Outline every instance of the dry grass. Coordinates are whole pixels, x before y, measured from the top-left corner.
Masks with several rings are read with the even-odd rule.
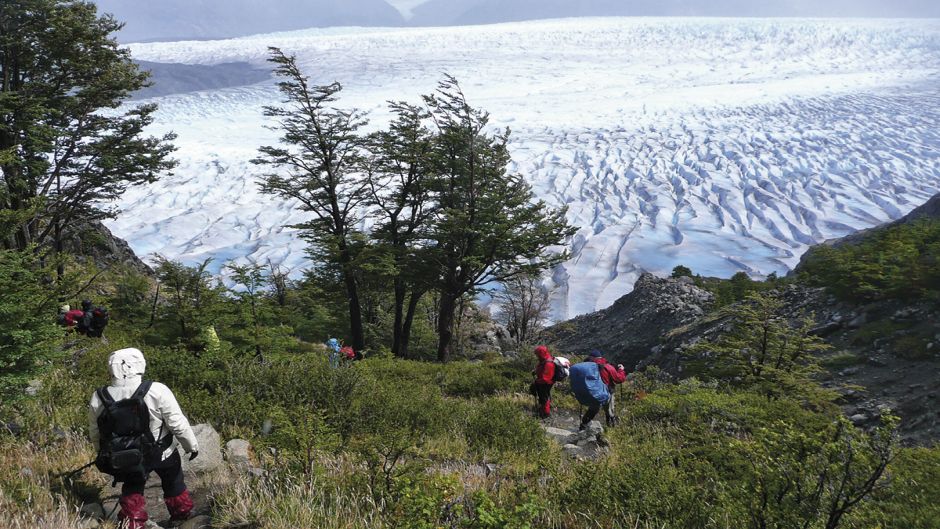
[[[26,441],[8,437],[0,438],[0,514],[0,529],[13,529],[43,527],[68,529],[81,527],[78,513],[81,496],[92,495],[104,484],[104,480],[95,470],[87,470],[67,480],[62,475],[87,463],[95,456],[88,441],[77,436],[65,436],[61,438],[49,438]]]

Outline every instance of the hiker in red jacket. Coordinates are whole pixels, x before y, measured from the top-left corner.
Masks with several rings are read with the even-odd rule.
[[[593,350],[585,361],[588,362],[593,362],[598,365],[601,379],[608,388],[610,395],[609,400],[602,405],[605,412],[606,422],[608,426],[612,426],[616,424],[617,420],[614,408],[614,390],[615,386],[626,382],[626,373],[623,365],[619,364],[615,367],[609,363],[598,350]],[[601,407],[600,405],[589,407],[581,421],[580,429],[583,430],[595,418]]]
[[[535,379],[532,385],[532,393],[538,398],[538,414],[540,418],[546,418],[550,417],[551,411],[551,390],[554,383],[555,371],[556,368],[554,360],[547,347],[540,345],[534,351],[539,360],[535,370]]]

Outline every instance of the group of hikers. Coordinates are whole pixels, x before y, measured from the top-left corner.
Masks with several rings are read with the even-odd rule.
[[[614,387],[626,381],[626,372],[622,364],[614,366],[608,362],[600,351],[594,349],[583,362],[572,365],[569,360],[563,357],[553,357],[546,346],[540,345],[533,350],[538,360],[534,373],[536,377],[529,390],[537,399],[537,410],[539,417],[546,419],[550,417],[552,411],[551,392],[555,383],[568,379],[573,393],[581,405],[586,406],[587,410],[580,420],[579,430],[584,430],[603,408],[607,425],[612,426],[616,424],[617,419],[614,408]]]
[[[161,481],[165,503],[172,522],[191,518],[194,504],[184,480],[180,448],[187,453],[190,461],[199,455],[199,444],[193,430],[171,390],[161,383],[145,380],[146,361],[142,352],[134,347],[115,351],[108,357],[108,368],[111,378],[110,384],[95,390],[89,404],[89,426],[91,439],[98,449],[98,454],[93,464],[101,471],[114,477],[114,483],[122,483],[118,517],[119,523],[128,529],[141,529],[147,526],[148,516],[144,491],[147,479],[151,472],[156,472]],[[615,423],[613,392],[615,385],[625,383],[626,375],[623,365],[612,366],[599,351],[592,351],[585,361],[573,365],[565,358],[552,356],[547,347],[539,346],[534,349],[538,360],[531,392],[537,396],[539,416],[549,418],[552,412],[551,391],[555,383],[567,379],[578,401],[587,407],[587,412],[581,417],[580,428],[584,430],[600,411],[604,410],[608,426]],[[332,339],[326,343],[331,363],[351,362],[361,358],[352,348],[344,347],[338,340]],[[83,309],[90,309],[91,302],[83,303]],[[78,318],[78,311],[73,311],[72,319]]]
[[[76,332],[80,334],[95,338],[101,338],[106,327],[109,321],[109,312],[105,307],[95,306],[91,300],[83,300],[81,303],[81,309],[73,309],[67,304],[62,305],[59,310],[57,321],[58,324],[66,328],[67,332]]]

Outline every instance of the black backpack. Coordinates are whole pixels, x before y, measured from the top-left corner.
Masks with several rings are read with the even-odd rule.
[[[96,307],[91,311],[91,315],[87,330],[89,335],[95,337],[100,337],[108,323],[109,319],[109,315],[108,310],[104,307]]]
[[[152,386],[152,381],[143,381],[131,397],[116,402],[104,386],[96,391],[105,408],[96,421],[100,432],[99,451],[94,465],[102,472],[114,476],[115,482],[144,478],[154,463],[159,462],[160,457],[172,441],[172,436],[166,436],[165,442],[156,442],[149,426],[150,419],[149,410],[143,398]]]

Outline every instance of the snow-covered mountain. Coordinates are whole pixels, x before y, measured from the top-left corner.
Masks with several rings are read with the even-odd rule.
[[[194,39],[214,39],[315,27],[346,26],[399,26],[405,22],[399,11],[383,0],[93,0],[101,12],[110,13],[127,25],[118,35],[122,42]]]
[[[410,23],[416,25],[450,25],[479,24],[579,16],[688,16],[755,17],[940,17],[940,2],[929,0],[769,0],[755,2],[753,0],[498,0],[428,0],[410,9],[413,14]]]
[[[902,216],[940,189],[940,21],[644,19],[603,18],[450,28],[308,30],[221,41],[132,44],[136,59],[158,63],[243,66],[244,86],[236,86],[238,68],[226,67],[228,88],[162,95],[155,132],[176,130],[180,168],[157,184],[125,193],[121,216],[109,226],[142,254],[161,254],[191,262],[214,256],[218,267],[230,257],[279,262],[296,269],[305,265],[304,244],[285,226],[301,219],[289,206],[258,193],[252,159],[258,146],[276,142],[277,134],[264,128],[261,106],[280,100],[272,80],[258,82],[247,73],[265,65],[267,46],[278,46],[297,56],[316,82],[344,82],[343,103],[372,111],[376,126],[385,119],[385,100],[418,100],[418,95],[432,90],[444,71],[457,76],[473,104],[490,110],[496,126],[512,126],[514,165],[551,204],[569,206],[569,219],[581,229],[571,244],[572,258],[553,273],[557,319],[603,308],[627,292],[643,270],[664,274],[681,262],[699,273],[728,276],[741,269],[760,275],[793,267],[808,245]]]

